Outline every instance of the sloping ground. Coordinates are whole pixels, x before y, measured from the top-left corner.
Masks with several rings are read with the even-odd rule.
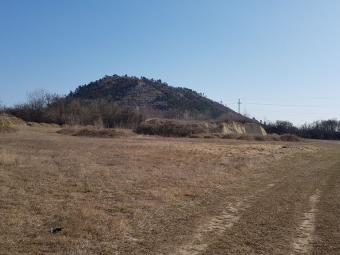
[[[15,126],[25,126],[26,124],[27,123],[23,120],[14,116],[6,114],[1,114],[0,117],[1,122],[3,123],[7,123],[8,125]]]
[[[16,117],[5,114],[1,114],[0,117],[0,132],[10,132],[15,131],[15,128],[19,126],[25,126],[26,124],[24,121]]]
[[[234,134],[256,136],[267,136],[266,132],[260,124],[254,123],[241,123],[232,121],[228,122],[213,122],[185,121],[170,119],[166,119],[152,118],[154,119],[149,119],[140,124],[138,128],[136,129],[137,133],[141,133],[145,134],[154,135],[169,136],[186,137],[191,136],[197,134],[218,134],[225,135]]]
[[[56,128],[61,127],[57,124],[49,123],[26,122],[21,119],[11,115],[7,114],[0,114],[0,132],[10,132],[15,131],[19,128],[22,127],[26,127],[45,128]]]

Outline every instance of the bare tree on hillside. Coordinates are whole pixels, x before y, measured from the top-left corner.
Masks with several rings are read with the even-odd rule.
[[[5,109],[5,106],[3,105],[1,99],[0,102],[0,113],[4,113]]]

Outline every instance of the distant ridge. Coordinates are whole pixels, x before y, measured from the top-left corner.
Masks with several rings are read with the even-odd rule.
[[[96,100],[103,100],[114,103],[121,107],[131,109],[139,112],[148,117],[156,117],[195,120],[229,120],[245,122],[254,122],[254,120],[248,118],[238,113],[223,105],[205,97],[201,94],[187,88],[177,87],[170,86],[160,80],[148,79],[144,77],[139,78],[135,77],[114,75],[112,76],[106,76],[103,78],[85,85],[78,87],[75,91],[70,93],[67,97],[69,99]]]

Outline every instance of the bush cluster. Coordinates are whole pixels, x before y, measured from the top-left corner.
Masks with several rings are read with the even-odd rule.
[[[273,133],[281,135],[284,134],[290,134],[301,137],[306,138],[315,139],[336,140],[340,140],[340,121],[334,120],[323,120],[321,121],[316,121],[310,124],[305,124],[300,127],[295,126],[291,123],[287,121],[277,121],[273,123],[268,123],[264,125],[265,128],[268,133]]]
[[[145,122],[140,124],[135,130],[135,132],[140,134],[155,135],[163,136],[168,137],[189,137],[194,134],[199,133],[200,133],[198,129],[193,125],[182,123],[175,121],[162,121],[164,122],[155,123],[151,123]]]
[[[36,92],[29,94],[27,102],[6,109],[6,112],[22,119],[28,122],[49,123],[77,125],[93,125],[106,128],[123,127],[134,128],[144,119],[142,115],[135,112],[129,109],[124,109],[106,100],[85,100],[59,96],[49,94],[43,91],[36,91]]]

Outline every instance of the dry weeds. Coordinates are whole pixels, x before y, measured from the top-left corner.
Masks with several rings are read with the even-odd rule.
[[[24,125],[24,121],[21,120],[15,117],[7,115],[8,114],[0,114],[0,133],[7,133],[17,131],[16,126]]]
[[[78,126],[74,126],[72,127],[68,127],[58,130],[57,133],[60,134],[75,136],[95,137],[102,138],[124,137],[134,136],[135,134],[131,131],[133,130],[123,129],[115,129],[101,128],[97,128],[93,126],[83,127]]]

